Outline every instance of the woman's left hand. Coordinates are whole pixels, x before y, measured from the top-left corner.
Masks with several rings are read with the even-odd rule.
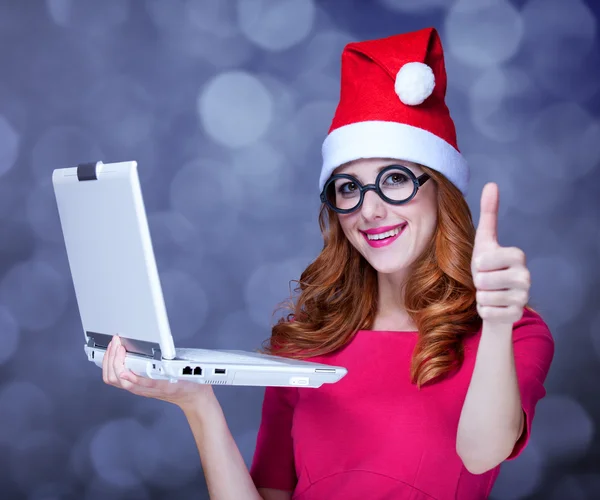
[[[526,255],[519,247],[501,247],[497,240],[497,225],[499,201],[499,193],[498,186],[494,183],[487,183],[483,189],[481,199],[481,209],[479,222],[476,233],[471,265],[471,269],[476,292],[477,310],[484,322],[498,324],[512,324],[522,318],[524,305],[528,302],[531,282],[530,273],[526,266]]]

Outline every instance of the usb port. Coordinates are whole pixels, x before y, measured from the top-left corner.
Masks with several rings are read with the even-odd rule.
[[[226,369],[216,368],[214,371],[215,374],[226,374]]]

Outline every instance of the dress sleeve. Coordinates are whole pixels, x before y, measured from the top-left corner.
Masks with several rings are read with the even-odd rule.
[[[523,316],[513,327],[513,346],[516,371],[520,392],[521,402],[525,420],[523,431],[514,448],[507,460],[515,459],[522,453],[529,441],[537,402],[545,396],[546,392],[543,384],[547,376],[554,353],[554,341],[547,325],[538,313],[525,309]]]
[[[262,408],[262,417],[257,437],[256,447],[250,470],[250,474],[257,488],[272,488],[293,492],[297,482],[295,469],[293,443],[291,431],[294,410],[298,397],[298,389],[287,387],[266,387]]]

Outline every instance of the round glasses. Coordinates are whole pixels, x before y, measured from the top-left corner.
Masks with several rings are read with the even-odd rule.
[[[363,185],[354,177],[348,174],[337,174],[330,177],[324,186],[320,196],[321,202],[336,212],[343,214],[351,213],[361,207],[365,194],[368,190],[374,190],[385,202],[395,205],[400,205],[408,202],[417,194],[418,190],[430,177],[426,172],[418,177],[407,167],[400,165],[390,165],[381,170],[376,179],[375,183]]]

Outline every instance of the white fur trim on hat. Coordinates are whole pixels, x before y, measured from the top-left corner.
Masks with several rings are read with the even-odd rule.
[[[366,121],[349,124],[333,130],[327,137],[322,145],[323,163],[319,183],[319,192],[323,189],[325,183],[336,168],[350,161],[362,158],[389,158],[415,162],[444,174],[466,196],[470,176],[468,164],[460,152],[448,143],[436,135],[423,129],[397,122],[377,121]]]
[[[395,92],[403,103],[411,106],[423,103],[432,93],[435,86],[435,77],[432,69],[426,64],[419,62],[411,62],[403,65],[397,73],[395,81]]]

